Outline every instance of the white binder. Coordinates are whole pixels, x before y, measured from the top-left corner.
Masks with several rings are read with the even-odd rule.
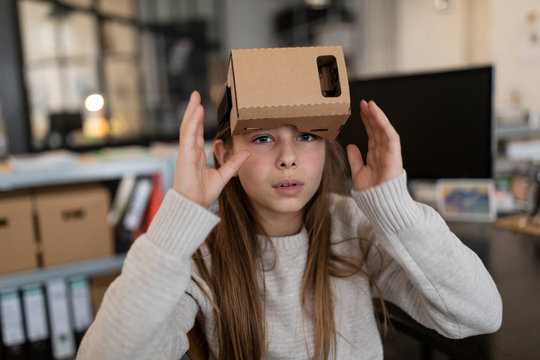
[[[86,278],[72,278],[69,283],[71,295],[71,301],[73,313],[73,323],[75,331],[81,333],[85,331],[90,325],[93,319],[90,289],[89,283]]]
[[[75,346],[75,342],[73,330],[71,323],[68,299],[68,292],[66,284],[63,279],[50,280],[46,284],[46,289],[51,327],[51,340],[54,359],[66,359],[74,356],[76,351]]]
[[[49,339],[49,334],[46,309],[45,295],[41,285],[31,285],[23,287],[23,304],[25,317],[26,333],[27,337],[30,342],[35,342]]]
[[[23,320],[23,316],[19,293],[16,289],[5,289],[0,294],[0,315],[2,338],[3,345],[7,348],[17,346],[24,344],[26,340],[25,336]]]

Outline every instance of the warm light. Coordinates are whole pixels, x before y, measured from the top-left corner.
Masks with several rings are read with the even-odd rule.
[[[98,94],[91,94],[86,98],[85,102],[85,106],[88,111],[92,111],[94,112],[98,111],[102,109],[104,105],[104,99],[102,95]]]
[[[319,10],[327,8],[329,5],[329,1],[327,0],[306,0],[307,5],[311,8],[317,10]]]
[[[97,116],[95,117],[91,117],[85,120],[83,127],[83,133],[86,137],[93,138],[102,138],[106,136],[109,132],[109,125],[104,117]]]

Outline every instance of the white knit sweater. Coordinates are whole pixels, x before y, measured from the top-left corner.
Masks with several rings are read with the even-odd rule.
[[[413,201],[406,189],[406,177],[405,172],[399,177],[373,188],[360,192],[352,191],[352,198],[334,195],[332,199],[332,239],[335,252],[345,256],[359,256],[358,242],[341,240],[368,236],[378,245],[379,253],[371,252],[366,270],[373,271],[382,262],[383,268],[377,280],[385,299],[397,304],[419,322],[450,338],[461,338],[477,334],[496,331],[500,326],[502,315],[501,299],[493,281],[478,257],[459,241],[436,212],[428,206]],[[189,259],[220,219],[214,214],[170,190],[167,194],[147,233],[138,238],[128,253],[120,275],[108,289],[96,318],[83,339],[77,356],[78,360],[93,359],[179,359],[188,349],[187,334],[198,315],[201,320],[210,346],[211,357],[216,359],[219,348],[213,309],[191,279],[191,275],[204,284]],[[277,261],[274,267],[265,273],[265,313],[267,324],[267,340],[266,359],[307,359],[313,348],[312,328],[309,320],[304,317],[300,305],[300,284],[306,261],[308,242],[307,233],[304,229],[296,235],[271,239],[277,251],[277,260],[269,245],[263,255],[264,262]],[[337,347],[338,359],[383,359],[382,346],[372,306],[372,297],[376,295],[364,276],[356,275],[345,279],[332,279],[335,302],[335,321],[339,333]]]

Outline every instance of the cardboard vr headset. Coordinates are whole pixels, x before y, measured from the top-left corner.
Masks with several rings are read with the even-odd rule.
[[[347,75],[343,52],[340,46],[330,47],[310,47],[232,50],[229,59],[227,87],[220,108],[227,107],[226,112],[220,111],[226,120],[230,108],[230,120],[232,136],[258,130],[270,129],[287,124],[296,126],[299,131],[313,133],[331,140],[335,139],[350,115],[350,99]]]

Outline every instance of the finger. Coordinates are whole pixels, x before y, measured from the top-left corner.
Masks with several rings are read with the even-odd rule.
[[[224,185],[235,175],[242,165],[247,159],[251,154],[250,152],[246,151],[241,151],[235,154],[228,159],[218,170],[223,180]]]
[[[200,104],[201,100],[200,94],[196,91],[193,91],[190,97],[190,99],[187,107],[184,113],[183,121],[191,117],[192,114],[198,104]]]
[[[351,168],[351,174],[354,174],[361,170],[364,166],[364,162],[360,151],[356,145],[351,144],[346,147],[348,160]]]
[[[190,99],[184,113],[182,121],[180,125],[180,136],[189,123],[192,118],[193,113],[196,108],[199,103],[200,105],[200,96],[198,92],[197,91],[193,91],[190,97]]]
[[[372,122],[370,119],[372,116],[368,107],[368,103],[364,100],[360,101],[361,114],[361,118],[366,130],[368,137],[368,154],[376,148],[378,141],[376,136],[376,132],[373,127]]]
[[[369,102],[364,102],[363,110],[364,114],[363,116],[365,119],[366,128],[368,132],[368,150],[374,149],[379,146],[385,142],[384,136],[381,132],[377,125],[376,121],[374,117],[375,115],[369,107]],[[372,102],[372,100],[369,101]]]
[[[372,133],[372,138],[376,139],[378,144],[384,144],[386,141],[385,135],[382,130],[380,121],[377,120],[380,115],[381,114],[374,111],[376,110],[372,105],[376,103],[371,99],[366,105],[366,113],[370,115],[367,118],[367,120],[370,125]]]
[[[368,105],[369,110],[373,115],[373,122],[374,126],[382,130],[381,134],[385,136],[385,140],[390,141],[395,141],[398,134],[383,111],[378,106],[374,101],[370,101]]]
[[[375,120],[378,124],[379,131],[380,135],[380,143],[384,148],[387,151],[391,154],[401,154],[401,147],[399,134],[397,132],[390,122],[388,118],[375,102],[369,104],[371,110],[375,115]]]
[[[197,121],[196,133],[195,137],[196,141],[196,145],[199,147],[204,147],[204,109],[201,105],[202,111],[201,121]]]
[[[180,140],[180,147],[184,149],[190,149],[196,146],[197,140],[196,136],[198,127],[202,126],[204,111],[200,103],[194,110],[193,115],[188,120],[185,125],[185,127],[181,129]]]
[[[368,137],[372,137],[373,135],[373,129],[372,125],[369,120],[370,114],[368,106],[368,104],[365,100],[361,100],[360,105],[360,111],[361,119],[366,129],[366,130]]]

